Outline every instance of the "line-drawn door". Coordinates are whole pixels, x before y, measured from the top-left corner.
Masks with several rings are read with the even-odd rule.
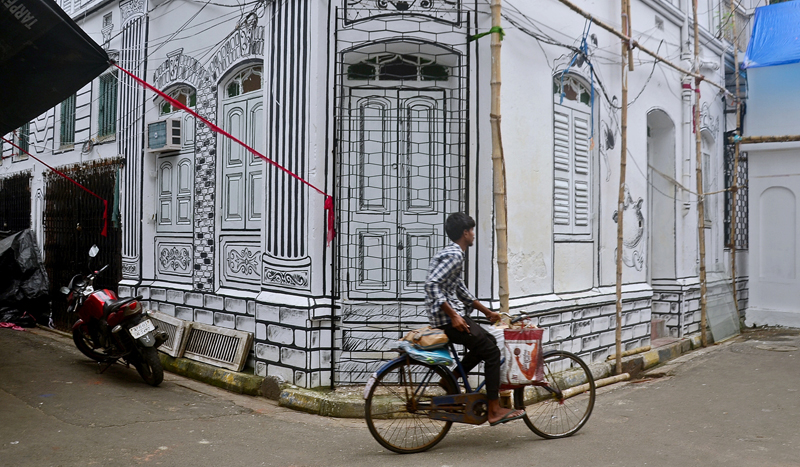
[[[229,138],[224,138],[222,147],[223,157],[222,177],[223,181],[222,214],[222,230],[254,230],[259,228],[262,217],[263,177],[263,161]],[[263,125],[263,105],[259,98],[251,98],[228,102],[223,105],[224,128],[235,137],[244,142],[263,154],[259,128]]]
[[[342,203],[345,219],[341,253],[346,272],[343,287],[348,299],[422,299],[427,265],[436,249],[443,245],[443,225],[446,196],[445,143],[445,97],[443,91],[350,88],[346,100],[350,117],[342,121],[341,177],[344,195]]]

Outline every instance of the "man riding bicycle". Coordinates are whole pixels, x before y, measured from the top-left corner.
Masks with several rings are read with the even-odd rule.
[[[451,342],[464,345],[468,351],[461,362],[466,374],[483,361],[484,363],[488,409],[488,420],[492,426],[523,418],[524,410],[502,409],[499,404],[500,364],[500,352],[493,336],[469,318],[468,314],[474,308],[482,312],[493,323],[500,319],[499,314],[488,309],[475,298],[463,282],[462,273],[466,249],[473,245],[475,237],[474,229],[475,221],[465,213],[458,212],[449,215],[445,223],[445,230],[452,243],[436,254],[431,261],[427,274],[425,287],[426,297],[426,306],[432,326],[443,330]]]

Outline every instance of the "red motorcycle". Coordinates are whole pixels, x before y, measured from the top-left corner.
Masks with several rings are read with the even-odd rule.
[[[118,299],[115,293],[109,289],[93,290],[93,280],[109,266],[107,265],[85,276],[78,274],[71,279],[69,285],[61,288],[61,292],[67,295],[68,313],[77,312],[79,318],[72,327],[74,343],[83,354],[92,359],[109,366],[121,359],[135,367],[142,378],[150,385],[157,386],[163,381],[163,368],[156,349],[169,338],[165,332],[156,330],[156,326],[143,309],[140,302],[142,296],[122,299]],[[89,256],[94,258],[99,251],[96,245],[90,249]]]

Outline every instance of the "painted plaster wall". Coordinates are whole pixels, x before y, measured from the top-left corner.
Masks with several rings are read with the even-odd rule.
[[[581,291],[615,284],[616,224],[612,217],[616,209],[619,173],[619,112],[609,106],[597,83],[595,101],[598,111],[593,169],[595,202],[591,215],[595,230],[590,243],[553,243],[552,227],[553,139],[551,75],[568,66],[571,55],[566,49],[538,43],[515,28],[508,26],[509,33],[503,44],[503,136],[508,167],[510,236],[509,241],[512,297]],[[629,74],[629,85],[628,158],[627,183],[632,203],[642,200],[643,230],[647,227],[648,212],[647,149],[647,113],[655,109],[665,112],[675,127],[675,171],[678,180],[691,191],[695,191],[694,166],[694,136],[690,129],[691,102],[683,92],[680,74],[659,64],[651,76],[652,60],[644,54],[635,53],[635,71]],[[697,275],[696,215],[693,196],[679,192],[676,203],[676,278],[688,278]],[[649,48],[668,56],[680,56],[681,22],[666,20],[662,31],[648,24],[663,11],[653,9],[643,2],[633,2],[639,28],[650,31],[640,40]],[[619,97],[620,66],[608,62],[618,55],[619,39],[595,26],[591,31],[599,43],[594,47],[595,69],[610,97]],[[585,27],[584,21],[558,4],[519,6],[524,13],[536,18],[553,18],[552,34],[570,44],[580,37]],[[624,268],[623,282],[631,284],[646,282],[649,263],[647,244],[649,232],[644,231],[642,241],[623,256],[628,266]],[[708,104],[704,118],[706,130],[715,142],[721,142],[721,104],[709,85],[701,89]],[[637,214],[632,208],[625,212],[625,241],[636,236]],[[608,22],[615,23],[616,7],[589,7],[592,14]],[[721,174],[721,143],[712,148],[713,170]],[[720,63],[720,52],[706,47],[703,60]],[[589,84],[588,67],[572,67],[570,71],[584,75]],[[714,216],[721,227],[721,201],[714,204]],[[721,258],[721,243],[714,245],[716,257]],[[722,79],[719,71],[709,70],[707,75]],[[603,140],[608,134],[614,141],[613,146]],[[721,188],[721,180],[717,178],[717,189]]]
[[[797,309],[798,295],[798,269],[800,265],[797,245],[798,196],[800,192],[800,177],[794,174],[800,173],[800,149],[796,143],[775,143],[768,145],[762,145],[750,150],[750,179],[751,207],[750,211],[752,266],[750,300],[746,321],[747,325],[776,325],[800,327],[800,313]]]
[[[547,344],[574,351],[592,360],[603,360],[613,342],[614,259],[619,158],[618,114],[596,87],[595,103],[598,108],[595,134],[593,228],[589,242],[553,243],[553,72],[565,69],[570,59],[567,49],[541,44],[509,25],[503,47],[503,133],[507,165],[511,304],[514,311],[542,313],[538,323],[549,328]],[[334,252],[322,243],[325,227],[321,196],[311,192],[304,201],[308,240],[307,254],[312,264],[309,289],[298,291],[260,285],[220,288],[217,256],[219,217],[212,217],[219,200],[217,141],[207,130],[197,126],[193,168],[195,177],[195,222],[190,232],[165,236],[189,243],[201,271],[186,278],[159,275],[157,268],[158,233],[153,218],[157,205],[157,158],[152,154],[140,154],[142,190],[125,190],[141,197],[141,271],[119,287],[122,295],[143,294],[149,306],[180,318],[254,333],[255,341],[251,362],[258,373],[279,375],[302,386],[329,385],[334,358],[331,347],[342,349],[345,343],[363,350],[357,371],[340,377],[342,381],[360,382],[384,355],[381,350],[399,331],[381,332],[369,327],[331,331],[330,315],[335,274]],[[642,199],[645,230],[641,242],[628,253],[624,277],[623,339],[626,349],[650,344],[650,319],[662,313],[675,336],[699,331],[696,230],[696,217],[691,196],[683,194],[676,204],[676,280],[654,292],[658,285],[648,283],[647,225],[647,113],[656,108],[666,113],[675,125],[676,179],[694,190],[694,136],[691,132],[691,93],[682,88],[679,75],[660,65],[650,78],[651,62],[636,51],[636,71],[629,76],[629,99],[641,94],[629,109],[628,187],[633,207]],[[497,279],[494,248],[491,147],[489,120],[490,49],[488,37],[469,46],[468,209],[478,222],[476,243],[470,252],[467,275],[470,288],[484,301],[497,307]],[[335,2],[310,2],[307,14],[307,87],[305,141],[307,180],[326,191],[333,192],[336,127],[333,106],[336,47],[332,37]],[[209,52],[236,27],[239,16],[215,5],[189,4],[184,8],[168,8],[150,16],[146,78],[154,80],[156,71],[174,57],[187,56],[207,65]],[[657,0],[633,2],[636,31],[649,31],[638,40],[654,50],[660,47],[664,56],[680,56],[680,40],[686,34],[681,11]],[[526,15],[547,19],[547,30],[565,43],[576,45],[586,23],[559,3],[517,2]],[[592,47],[596,70],[611,98],[619,95],[618,39],[594,26],[598,44]],[[166,86],[188,84],[197,88],[200,114],[218,116],[217,87],[225,74],[225,70],[206,86],[201,76],[163,81]],[[267,77],[274,65],[267,54],[288,47],[271,38],[281,16],[269,8],[257,21],[264,28],[264,66]],[[711,88],[703,85],[703,97],[709,100],[706,128],[720,142],[721,130],[713,124],[722,112]],[[55,156],[77,163],[87,158],[116,157],[117,144],[96,144],[94,152],[82,156],[75,151]],[[466,29],[475,32],[489,30],[488,5],[478,2],[468,6],[480,10]],[[588,5],[594,15],[616,25],[619,15],[614,6]],[[113,4],[83,20],[87,30],[100,31],[103,13],[120,11]],[[721,45],[705,35],[704,60],[720,62]],[[278,88],[265,87],[261,97],[266,105],[285,106]],[[157,102],[150,93],[145,101],[145,121],[158,120]],[[28,161],[0,166],[0,172],[36,167]],[[175,35],[176,29],[195,13],[194,27]],[[246,56],[225,68],[231,70],[257,57]],[[271,123],[257,135],[263,142],[270,139]],[[626,225],[637,217],[633,209],[625,212]],[[655,15],[665,19],[663,31],[655,27]],[[572,69],[588,78],[586,65]],[[424,310],[415,310],[412,319],[424,318]],[[721,145],[717,143],[714,156],[720,162]],[[39,119],[53,122],[53,111]],[[139,4],[142,12],[155,6]],[[48,139],[46,128],[37,138]],[[259,242],[267,242],[264,228]],[[341,315],[361,312],[342,310]]]

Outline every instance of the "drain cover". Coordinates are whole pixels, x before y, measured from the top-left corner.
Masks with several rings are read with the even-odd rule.
[[[770,345],[766,344],[764,345],[760,345],[756,346],[756,348],[764,350],[783,352],[797,351],[798,347],[783,345]]]

